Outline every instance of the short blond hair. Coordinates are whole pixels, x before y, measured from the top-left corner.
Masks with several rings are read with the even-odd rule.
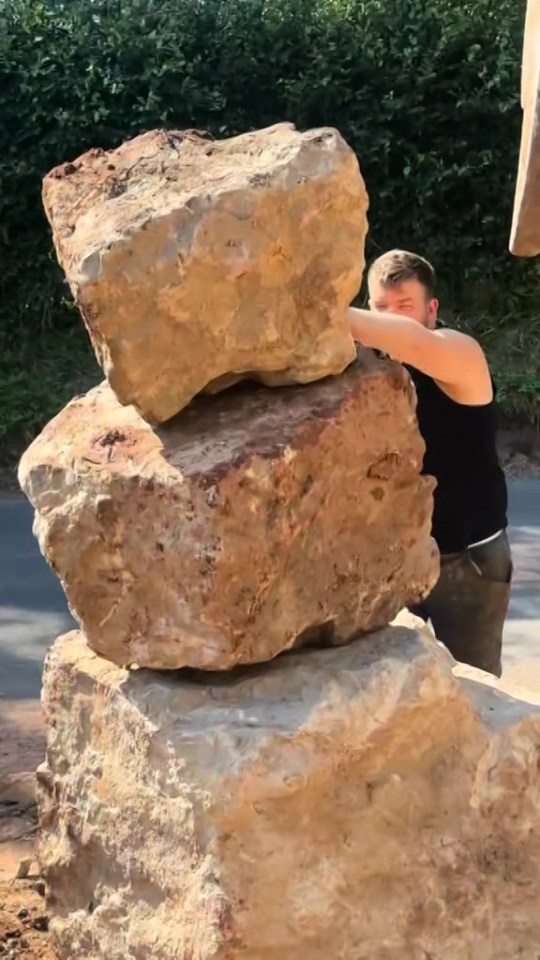
[[[383,254],[373,262],[368,273],[368,284],[374,281],[386,287],[396,286],[408,280],[415,279],[425,288],[428,300],[435,296],[436,279],[435,270],[429,261],[419,255],[403,250],[396,249]]]

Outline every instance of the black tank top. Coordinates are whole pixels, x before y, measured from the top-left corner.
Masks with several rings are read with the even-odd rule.
[[[470,406],[458,403],[443,392],[433,379],[413,368],[407,367],[416,388],[417,396],[417,416],[420,430],[426,446],[422,472],[436,477],[437,486],[434,492],[434,510],[432,524],[432,534],[442,553],[462,552],[470,545],[489,537],[507,526],[507,492],[505,476],[499,463],[496,445],[496,418],[495,397],[488,405]]]

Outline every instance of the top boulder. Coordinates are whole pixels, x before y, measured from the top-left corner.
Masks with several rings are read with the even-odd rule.
[[[47,174],[43,187],[44,206],[53,230],[56,251],[89,333],[97,358],[121,404],[133,404],[150,423],[163,422],[177,413],[204,389],[215,390],[247,375],[271,385],[309,382],[343,371],[356,355],[344,311],[359,289],[363,272],[368,200],[357,159],[336,130],[324,128],[301,133],[288,123],[279,125],[223,141],[212,141],[195,132],[151,131],[109,152],[95,149]]]

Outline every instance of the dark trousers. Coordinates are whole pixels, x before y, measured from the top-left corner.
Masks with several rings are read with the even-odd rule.
[[[500,677],[501,673],[502,635],[510,597],[510,586],[512,574],[512,559],[507,535],[504,531],[498,538],[486,544],[470,548],[462,553],[441,556],[441,570],[439,580],[426,600],[410,610],[426,621],[430,619],[437,639],[445,645],[457,661],[466,663]]]

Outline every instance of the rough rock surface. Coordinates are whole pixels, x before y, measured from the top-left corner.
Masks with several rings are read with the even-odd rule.
[[[35,529],[42,551],[62,581],[72,611],[94,650],[118,664],[170,668],[186,666],[214,669],[267,660],[296,643],[347,641],[358,633],[386,625],[403,606],[427,593],[438,575],[438,555],[430,534],[433,480],[419,476],[424,449],[414,414],[415,395],[404,369],[364,351],[342,376],[302,388],[237,387],[214,398],[201,397],[161,430],[154,432],[132,407],[122,407],[106,385],[72,402],[51,422],[23,456],[19,472],[20,483],[36,509]]]
[[[94,150],[52,171],[44,180],[43,196],[58,256],[85,321],[98,358],[117,397],[125,404],[133,403],[150,422],[161,422],[173,416],[212,381],[252,372],[267,384],[308,382],[341,372],[355,357],[344,311],[359,290],[364,264],[367,196],[356,157],[336,130],[326,128],[300,133],[289,123],[223,141],[210,141],[192,133],[153,130],[110,152]]]
[[[49,904],[59,960],[320,960],[466,960],[533,960],[538,954],[540,859],[540,709],[483,683],[483,673],[463,682],[451,675],[451,658],[406,620],[345,648],[285,655],[270,665],[209,677],[187,672],[166,676],[120,670],[93,655],[77,632],[59,639],[47,658],[44,693],[49,732],[48,763],[40,770],[41,862],[49,888]]]
[[[510,245],[511,252],[517,256],[530,257],[540,254],[540,0],[528,0],[523,50],[521,96],[521,103],[523,111],[522,133]]]

